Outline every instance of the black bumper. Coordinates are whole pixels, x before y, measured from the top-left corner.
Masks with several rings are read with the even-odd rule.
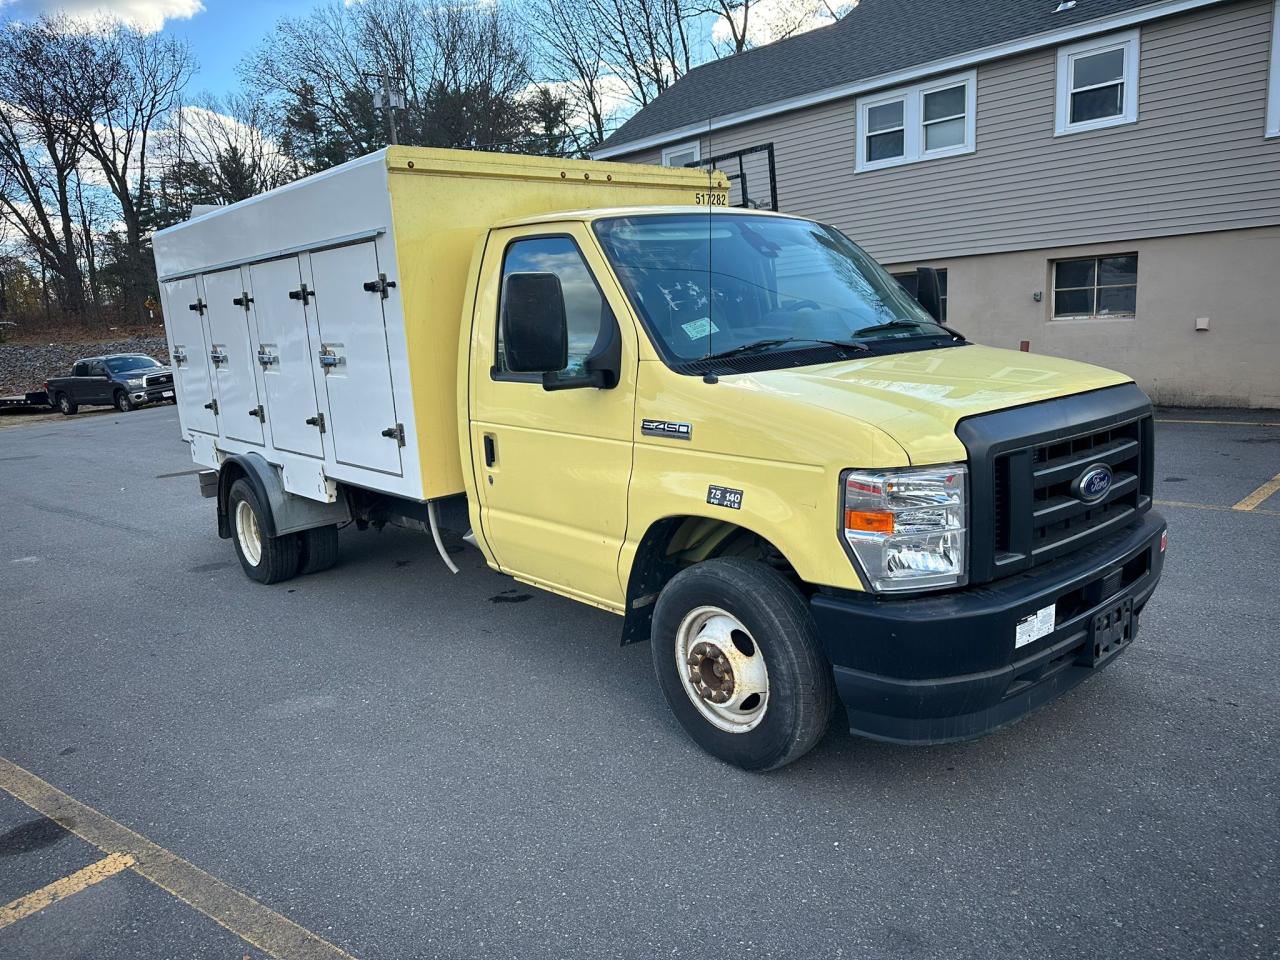
[[[930,744],[973,738],[1014,722],[1084,680],[1126,648],[1138,626],[1138,616],[1162,575],[1164,519],[1152,511],[1113,536],[1058,561],[988,584],[937,596],[894,600],[848,595],[814,595],[812,613],[834,670],[836,685],[847,712],[850,731],[876,739],[904,743]],[[1053,603],[1057,607],[1052,632],[1015,649],[1018,622]]]

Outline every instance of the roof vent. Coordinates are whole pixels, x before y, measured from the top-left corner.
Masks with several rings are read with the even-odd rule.
[[[1077,0],[1063,0],[1058,5],[1053,12],[1064,12],[1072,9],[1076,6]]]

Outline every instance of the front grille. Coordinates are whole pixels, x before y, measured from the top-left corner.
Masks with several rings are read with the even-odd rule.
[[[1150,404],[1138,388],[1128,385],[963,420],[956,431],[970,452],[973,498],[971,510],[970,582],[980,583],[1018,572],[1063,556],[1120,529],[1151,507],[1154,428]],[[1099,501],[1089,503],[1072,486],[1096,463],[1111,467],[1113,484]]]
[[[162,374],[147,376],[145,379],[145,385],[149,388],[173,385],[173,377],[172,373],[164,373]]]
[[[1016,556],[1029,556],[1033,566],[1059,557],[1132,519],[1142,506],[1142,435],[1149,416],[1107,429],[1040,444],[995,457],[995,544],[998,563]],[[1095,463],[1106,463],[1112,470],[1111,488],[1097,503],[1088,503],[1070,490],[1074,480]],[[1011,485],[1021,485],[1020,497],[1011,497]]]

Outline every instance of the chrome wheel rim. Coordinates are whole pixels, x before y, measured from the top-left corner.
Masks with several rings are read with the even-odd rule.
[[[262,555],[262,535],[256,515],[247,501],[242,500],[237,503],[235,514],[237,539],[243,554],[252,566],[256,566],[260,563]]]
[[[718,729],[731,733],[745,733],[755,728],[763,719],[768,706],[768,674],[763,654],[753,636],[735,616],[718,607],[704,606],[690,611],[683,619],[677,631],[675,647],[676,670],[686,695],[706,720]]]

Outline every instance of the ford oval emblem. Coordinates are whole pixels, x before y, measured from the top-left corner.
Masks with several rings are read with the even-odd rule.
[[[1090,466],[1072,483],[1072,492],[1082,501],[1086,503],[1093,503],[1103,498],[1112,487],[1114,479],[1111,467],[1104,463],[1098,463]]]

